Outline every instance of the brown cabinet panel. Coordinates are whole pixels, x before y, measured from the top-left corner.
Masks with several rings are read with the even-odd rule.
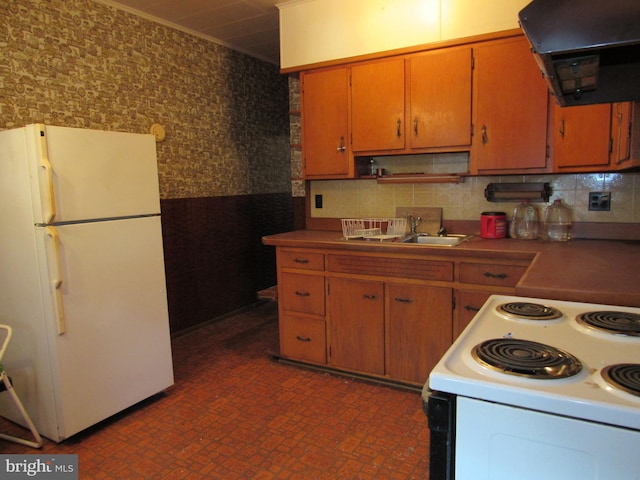
[[[472,47],[457,49],[447,49],[410,57],[408,61],[410,82],[410,110],[407,125],[411,148],[424,148],[462,146],[471,145],[471,106],[472,84]]]
[[[384,283],[375,281],[366,281],[344,278],[330,278],[329,283],[329,295],[328,299],[329,311],[329,364],[334,367],[381,375],[384,373]]]
[[[387,329],[386,374],[392,378],[415,383],[425,383],[430,372],[452,343],[452,288],[396,284],[386,284]]]
[[[375,257],[348,255],[328,255],[328,269],[333,272],[382,276],[426,280],[453,281],[453,263],[449,261],[423,260],[387,257]]]
[[[486,292],[460,290],[456,292],[456,311],[454,316],[453,331],[453,340],[455,340],[471,321],[491,294]]]
[[[476,48],[474,87],[474,135],[470,160],[472,167],[472,173],[509,170],[524,171],[531,169],[540,171],[546,168],[546,152],[548,89],[530,52],[528,42],[522,37],[481,44]]]
[[[475,263],[470,263],[462,262],[460,265],[460,282],[473,284],[488,285],[511,287],[515,286],[527,269],[527,266]]]
[[[608,169],[610,162],[611,130],[611,104],[602,104],[572,107],[560,107],[554,103],[552,107],[553,124],[552,141],[551,145],[554,170],[559,171],[584,170],[591,168],[599,170]]]
[[[405,147],[404,123],[405,109],[404,58],[394,58],[392,59],[357,65],[351,67],[351,116],[352,148],[354,152],[401,149]]]
[[[354,165],[352,153],[349,147],[348,108],[348,72],[346,67],[312,72],[303,72],[301,76],[302,106],[302,142],[304,165],[304,174],[306,178],[350,178],[354,176]]]
[[[306,313],[316,315],[325,315],[325,300],[324,277],[319,276],[291,273],[284,272],[279,278],[279,300],[282,304],[282,308],[287,311]]]
[[[321,253],[315,253],[303,251],[293,251],[278,249],[278,260],[282,268],[290,268],[306,270],[323,271],[324,269],[324,255]]]
[[[326,364],[326,342],[325,321],[299,317],[288,315],[281,315],[279,319],[280,351],[282,356],[308,362]]]

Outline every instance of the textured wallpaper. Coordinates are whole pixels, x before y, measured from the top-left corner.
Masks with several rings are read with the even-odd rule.
[[[160,176],[161,199],[287,192],[291,190],[291,171],[289,137],[288,78],[279,74],[278,67],[200,38],[90,0],[0,0],[0,130],[38,122],[56,125],[146,133],[155,122],[164,125],[167,139],[157,144]]]

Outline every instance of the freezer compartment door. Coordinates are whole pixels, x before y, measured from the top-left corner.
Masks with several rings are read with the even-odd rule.
[[[155,145],[155,139],[152,135],[39,125],[31,125],[26,128],[26,149],[31,171],[34,212],[37,223],[43,224],[123,217],[160,213],[158,173]]]
[[[160,217],[148,217],[40,228],[40,238],[47,256],[46,281],[50,294],[48,328],[55,373],[54,385],[59,421],[58,440],[68,437],[172,385],[173,378]],[[52,243],[51,228],[56,229],[57,239]]]

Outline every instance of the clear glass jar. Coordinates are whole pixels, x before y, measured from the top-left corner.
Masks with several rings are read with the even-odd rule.
[[[510,237],[516,239],[533,240],[539,238],[540,230],[540,218],[538,209],[534,204],[533,206],[527,198],[519,205],[515,207],[509,230]]]
[[[571,239],[572,229],[572,213],[569,207],[568,207],[562,203],[561,199],[557,199],[545,209],[542,236],[543,240],[556,241],[567,241]]]

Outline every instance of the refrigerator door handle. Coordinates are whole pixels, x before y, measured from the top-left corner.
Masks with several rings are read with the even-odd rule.
[[[48,243],[48,258],[53,258],[53,275],[50,275],[51,286],[54,291],[54,297],[57,332],[59,336],[66,332],[66,330],[62,294],[62,265],[60,253],[60,245],[59,236],[55,227],[49,226],[45,227],[46,235],[50,240]]]
[[[53,168],[46,155],[46,144],[41,146],[40,165],[41,170],[44,174],[44,184],[41,188],[42,196],[41,200],[43,209],[44,223],[47,224],[52,223],[56,215],[56,207],[53,176]],[[40,137],[42,142],[46,142],[45,137]]]

